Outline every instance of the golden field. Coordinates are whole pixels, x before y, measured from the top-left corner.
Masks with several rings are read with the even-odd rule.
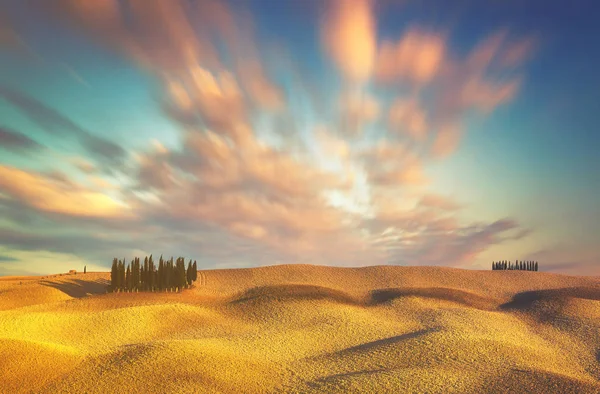
[[[247,269],[199,271],[196,286],[181,293],[105,293],[110,273],[95,273],[42,277],[0,278],[0,393],[75,393],[258,393],[262,392],[425,393],[600,393],[600,278],[521,271],[480,271],[435,267],[408,267],[386,266],[347,268],[301,265],[284,265]]]

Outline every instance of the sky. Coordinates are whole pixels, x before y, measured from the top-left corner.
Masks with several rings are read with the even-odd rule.
[[[108,270],[114,257],[127,259],[152,254],[196,259],[201,268],[236,268],[278,264],[445,266],[469,269],[490,269],[494,260],[537,260],[542,271],[579,275],[600,275],[600,46],[600,28],[595,19],[600,7],[594,0],[559,1],[273,0],[66,0],[38,1],[4,0],[0,5],[0,275],[49,274],[73,269]]]

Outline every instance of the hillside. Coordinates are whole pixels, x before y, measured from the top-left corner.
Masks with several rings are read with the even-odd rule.
[[[0,278],[0,392],[73,393],[207,392],[236,393],[281,392],[304,393],[316,392],[543,393],[600,393],[600,278],[520,271],[478,271],[436,267],[407,267],[383,266],[352,268],[300,265],[284,265],[247,269],[199,271],[195,287],[182,293],[105,293],[110,273]]]

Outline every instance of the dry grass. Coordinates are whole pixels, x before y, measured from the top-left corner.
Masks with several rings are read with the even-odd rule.
[[[476,271],[429,267],[369,267],[357,269],[299,265],[233,270],[202,271],[198,283],[205,283],[181,294],[165,293],[105,294],[108,272],[46,277],[4,278],[0,281],[0,387],[2,392],[71,393],[209,392],[230,393],[286,392],[529,393],[600,393],[600,278],[568,276],[536,272]]]

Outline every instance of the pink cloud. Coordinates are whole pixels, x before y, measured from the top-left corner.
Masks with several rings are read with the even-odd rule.
[[[442,36],[432,33],[427,33],[415,28],[410,28],[397,43],[385,41],[380,46],[377,57],[375,69],[375,74],[379,82],[384,83],[397,82],[400,80],[408,80],[420,84],[429,83],[438,73],[444,60],[446,49],[445,41]]]
[[[341,109],[342,122],[340,127],[345,135],[356,136],[360,134],[364,125],[374,121],[379,117],[381,111],[379,102],[373,96],[363,92],[351,92],[342,96],[340,105]]]
[[[425,139],[428,129],[427,117],[425,112],[415,100],[396,99],[390,108],[388,116],[388,122],[390,130],[397,133],[405,133],[418,141],[422,141]]]
[[[124,217],[129,215],[125,205],[104,194],[87,190],[62,177],[58,178],[26,171],[6,166],[0,166],[0,187],[8,197],[29,205],[43,211],[73,216],[88,217]]]
[[[371,75],[374,65],[376,49],[376,29],[371,0],[358,0],[352,1],[334,0],[328,3],[330,7],[322,27],[322,38],[324,47],[344,76],[352,81],[361,82],[367,80]]]
[[[129,211],[149,234],[169,233],[174,243],[179,237],[194,244],[194,231],[205,231],[199,239],[212,239],[209,234],[218,233],[236,251],[256,250],[254,257],[265,261],[265,255],[281,257],[287,262],[374,263],[403,260],[410,264],[457,264],[469,261],[491,245],[521,237],[518,223],[510,220],[465,225],[459,221],[455,212],[462,207],[450,198],[431,193],[424,167],[427,159],[439,159],[454,153],[459,145],[464,115],[472,108],[486,113],[516,97],[520,83],[518,76],[506,81],[492,73],[521,63],[529,52],[526,44],[506,45],[506,32],[500,32],[483,41],[465,59],[455,57],[443,35],[412,27],[396,41],[388,40],[378,46],[372,0],[327,1],[328,11],[322,22],[322,45],[345,81],[340,98],[340,128],[316,132],[318,147],[302,143],[302,126],[312,130],[286,103],[284,92],[273,80],[273,68],[290,71],[293,61],[267,62],[254,39],[254,30],[248,14],[236,15],[221,0],[189,1],[132,0],[127,13],[117,0],[56,3],[70,21],[99,41],[132,59],[156,78],[162,88],[163,109],[181,129],[181,148],[166,148],[161,145],[136,154],[137,161],[129,164],[132,188],[125,193]],[[123,213],[107,196],[45,176],[7,171],[3,179],[12,199],[20,198],[33,208],[69,215],[118,217]],[[329,110],[326,92],[318,91],[318,84],[294,69],[294,98],[302,99],[307,90],[318,122],[332,126],[337,120],[320,119]],[[408,99],[401,95],[390,105],[379,142],[372,144],[368,136],[358,135],[364,125],[378,122],[387,104],[376,88],[406,84],[414,88]],[[333,203],[330,192],[353,193],[363,177],[366,210],[376,215],[369,219]],[[261,128],[252,123],[257,114],[282,121],[273,131],[284,143],[269,145]],[[341,168],[331,171],[321,167],[312,149]],[[404,207],[409,190],[415,206]],[[379,84],[373,88],[368,83],[373,76]],[[213,246],[214,255],[226,254]],[[18,186],[18,180],[27,180],[26,186]],[[58,126],[71,125],[63,119]]]
[[[418,204],[423,207],[434,208],[447,211],[454,211],[459,209],[462,206],[456,202],[452,199],[448,197],[433,193],[429,193],[422,196]]]
[[[444,158],[455,152],[459,145],[459,141],[461,136],[461,129],[459,124],[455,123],[449,123],[441,126],[438,131],[432,144],[431,151],[434,157],[439,158]]]

